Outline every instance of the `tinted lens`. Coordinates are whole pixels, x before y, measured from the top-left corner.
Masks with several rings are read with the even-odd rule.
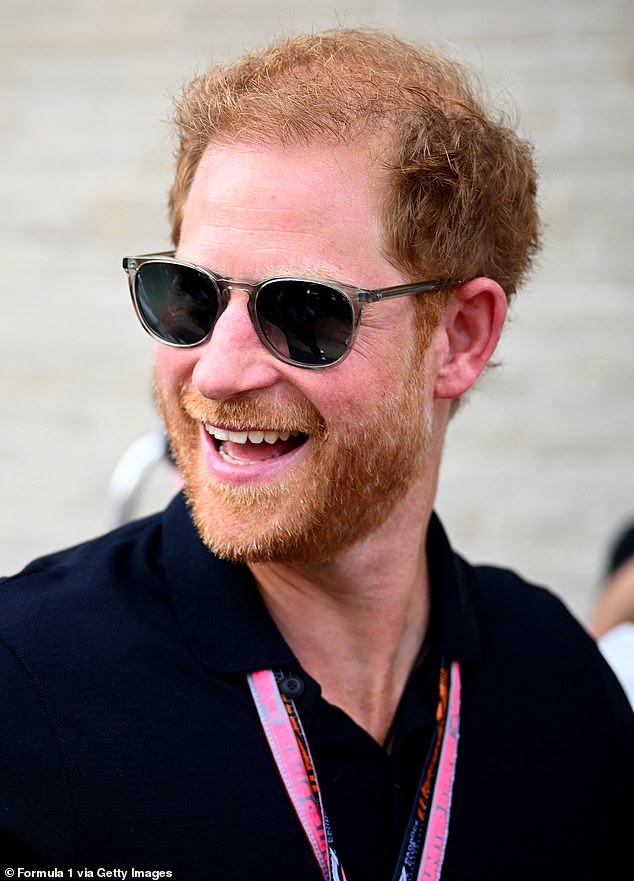
[[[138,270],[135,281],[135,291],[138,308],[145,323],[152,332],[165,342],[178,345],[195,345],[205,339],[213,327],[218,312],[218,299],[216,286],[209,276],[191,267],[162,262],[150,262],[142,265]]]
[[[354,311],[351,303],[345,295],[327,285],[291,280],[279,280],[265,284],[258,293],[256,309],[261,329],[271,346],[283,357],[305,365],[326,366],[339,360],[351,345],[354,326]]]

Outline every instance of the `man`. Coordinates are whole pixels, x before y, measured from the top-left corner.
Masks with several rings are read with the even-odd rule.
[[[125,259],[137,316],[155,340],[155,394],[186,489],[165,512],[34,564],[2,586],[3,733],[0,849],[5,865],[177,879],[388,879],[440,878],[444,881],[619,878],[628,873],[634,733],[628,702],[593,643],[554,597],[505,571],[471,567],[454,554],[432,510],[446,425],[458,401],[474,384],[496,348],[510,295],[525,278],[540,240],[531,149],[481,101],[463,69],[436,53],[376,32],[341,30],[293,39],[209,72],[188,86],[178,111],[179,151],[171,201],[175,253]]]

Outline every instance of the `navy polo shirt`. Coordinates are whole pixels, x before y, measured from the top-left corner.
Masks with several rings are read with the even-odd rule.
[[[443,881],[619,878],[617,867],[629,858],[634,750],[634,721],[625,697],[591,640],[554,597],[502,570],[471,567],[453,553],[435,517],[427,535],[433,610],[429,632],[398,708],[387,750],[321,696],[319,686],[301,667],[268,614],[247,568],[214,558],[200,541],[181,496],[163,512],[67,551],[41,559],[0,586],[0,867],[137,869],[184,881],[300,881],[319,881],[320,872],[273,762],[245,679],[248,671],[267,667],[291,672],[302,680],[305,689],[296,702],[310,744],[339,855],[349,881],[390,881],[433,727],[440,656],[460,661],[463,681],[460,745]]]

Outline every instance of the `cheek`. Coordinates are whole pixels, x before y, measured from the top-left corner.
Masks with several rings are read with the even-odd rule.
[[[330,370],[311,372],[303,379],[301,390],[327,421],[342,427],[348,425],[352,430],[378,409],[382,409],[401,393],[403,377],[400,372],[386,368],[385,362],[380,363],[382,356],[371,346],[353,350],[341,364]],[[392,357],[388,365],[400,364],[399,360]]]
[[[424,370],[425,352],[419,344],[414,325],[410,317],[410,303],[395,302],[385,304],[388,308],[371,313],[368,322],[360,327],[354,347],[344,362],[336,370],[340,370],[340,386],[354,406],[365,401],[386,401],[395,396],[399,397],[404,384],[418,367]]]
[[[197,359],[193,350],[178,349],[156,343],[154,347],[154,371],[155,381],[166,391],[174,390],[178,391],[186,381],[190,378]]]

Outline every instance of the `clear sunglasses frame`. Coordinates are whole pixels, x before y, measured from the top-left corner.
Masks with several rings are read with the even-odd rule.
[[[326,369],[340,363],[353,348],[364,306],[386,299],[414,294],[423,294],[439,292],[460,286],[464,282],[453,280],[435,280],[375,289],[364,289],[336,281],[295,276],[279,276],[268,278],[260,282],[252,282],[222,277],[209,268],[177,257],[174,250],[135,256],[123,257],[123,267],[127,275],[132,301],[136,315],[146,332],[159,343],[176,348],[193,348],[207,342],[212,335],[215,321],[206,337],[193,343],[182,343],[166,340],[147,323],[140,308],[136,287],[136,276],[141,267],[148,263],[171,264],[192,269],[207,276],[217,289],[218,299],[217,320],[226,308],[233,290],[241,290],[248,294],[248,309],[251,321],[258,337],[268,351],[278,359],[294,366],[311,369]],[[281,281],[316,285],[333,289],[344,296],[350,304],[353,318],[350,338],[345,350],[339,358],[327,364],[313,364],[297,361],[277,349],[268,338],[261,325],[256,306],[258,293],[264,286]]]

